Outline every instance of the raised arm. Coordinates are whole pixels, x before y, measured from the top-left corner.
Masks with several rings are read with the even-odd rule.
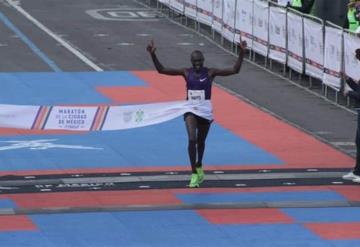
[[[238,58],[236,62],[232,68],[221,69],[217,69],[213,68],[209,69],[209,77],[212,77],[213,80],[216,76],[227,76],[239,73],[243,61],[246,45],[247,45],[245,41],[240,41],[239,48],[240,50]]]
[[[346,79],[346,82],[350,87],[352,90],[357,91],[358,91],[359,85],[359,84],[349,77]]]
[[[173,75],[180,75],[185,76],[185,69],[179,69],[167,68],[162,65],[158,59],[155,53],[156,49],[155,45],[153,40],[151,40],[147,47],[147,50],[150,54],[153,62],[156,69],[160,74]]]

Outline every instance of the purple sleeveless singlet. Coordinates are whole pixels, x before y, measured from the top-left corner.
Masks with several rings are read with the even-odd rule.
[[[199,76],[197,75],[196,74],[193,68],[189,68],[188,70],[188,74],[186,80],[186,86],[187,92],[190,90],[204,90],[205,94],[205,100],[210,100],[211,98],[211,92],[212,82],[209,77],[208,74],[208,68],[204,67],[200,70]],[[187,95],[187,100],[188,98],[188,93]]]

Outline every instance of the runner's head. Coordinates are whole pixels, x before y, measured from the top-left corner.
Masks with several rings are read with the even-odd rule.
[[[197,50],[196,50],[191,53],[191,61],[192,65],[196,72],[197,71],[201,71],[199,70],[203,67],[204,61],[204,57],[201,51]]]
[[[355,50],[355,56],[360,62],[360,48],[359,48]]]

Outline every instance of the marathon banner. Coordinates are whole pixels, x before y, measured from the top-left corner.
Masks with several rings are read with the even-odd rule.
[[[288,66],[292,69],[300,73],[303,73],[304,68],[303,45],[303,21],[301,20],[304,18],[288,11],[287,16],[287,24],[288,52]]]
[[[324,64],[324,68],[323,83],[328,86],[338,91],[340,90],[341,84],[342,59],[342,39],[343,31],[340,29],[328,26],[325,26],[325,33]]]
[[[170,8],[181,14],[184,14],[184,0],[170,0]]]
[[[264,56],[268,56],[268,32],[269,24],[268,26],[269,14],[269,9],[268,2],[266,2],[259,0],[255,0],[254,5],[254,25],[253,33],[254,37],[253,44],[253,50],[258,53]]]
[[[269,25],[269,58],[278,62],[282,64],[286,64],[286,57],[287,53],[286,44],[286,9],[279,7],[270,6],[269,12],[270,16],[269,15],[270,20]]]
[[[221,0],[214,0],[213,3],[213,10],[212,15],[213,17],[212,28],[219,33],[222,33],[223,23],[223,1]]]
[[[223,23],[222,36],[229,41],[232,42],[234,41],[235,29],[235,21],[236,5],[236,1],[224,1],[223,6]]]
[[[247,42],[247,47],[248,49],[252,49],[253,45],[253,0],[237,0],[237,4],[236,9],[237,11],[236,15],[235,28],[235,42],[239,43],[240,38],[240,34],[242,40]]]
[[[345,75],[357,81],[360,79],[360,62],[356,59],[355,54],[355,50],[359,48],[360,46],[360,39],[354,34],[345,32],[344,35],[344,57]]]
[[[305,73],[310,76],[314,78],[323,79],[324,50],[323,25],[310,19],[304,18],[304,30],[305,52]]]
[[[184,0],[184,4],[185,8],[184,7],[184,12],[186,16],[191,18],[196,19],[197,13],[197,0]]]
[[[13,105],[0,104],[0,128],[7,128],[29,129],[44,130],[58,130],[81,131],[95,131],[118,130],[142,127],[156,124],[171,120],[180,116],[187,112],[191,112],[206,119],[213,120],[211,100],[203,101],[182,101],[166,102],[138,105],[116,106],[35,106]]]
[[[212,19],[213,13],[212,15],[213,9],[213,0],[197,0],[197,21],[204,24],[211,26],[213,17]],[[221,5],[221,1],[219,0],[219,1]]]

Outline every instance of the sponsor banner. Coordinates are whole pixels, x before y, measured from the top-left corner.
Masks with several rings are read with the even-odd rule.
[[[80,106],[82,107],[70,106],[56,106],[52,107],[45,125],[44,125],[42,129],[53,129],[72,130],[76,130],[83,131],[90,130],[93,125],[97,125],[98,121],[102,121],[104,119],[98,119],[99,117],[103,118],[106,116],[103,112],[103,107],[88,107]]]
[[[197,0],[184,0],[184,12],[186,16],[191,18],[196,19],[197,13]]]
[[[254,3],[254,26],[253,33],[254,37],[253,44],[253,50],[258,53],[264,56],[268,56],[268,33],[269,27],[268,23],[269,17],[269,11],[268,2],[263,1],[259,0],[255,0]]]
[[[212,20],[213,4],[213,0],[197,0],[197,21],[205,24],[211,26],[212,24]]]
[[[343,31],[339,29],[333,27],[325,26],[325,46],[324,51],[325,49],[324,60],[324,69],[323,82],[324,84],[333,88],[338,91],[340,90],[341,84],[342,59],[342,39]]]
[[[303,73],[304,68],[303,45],[303,21],[301,20],[304,18],[288,11],[287,16],[287,24],[288,54],[288,58],[287,56],[288,65],[290,68],[300,73]]]
[[[352,34],[346,32],[345,34],[344,32],[344,57],[345,75],[357,81],[360,80],[360,63],[355,57],[355,50],[359,48],[360,46],[360,40],[356,35]]]
[[[0,127],[5,128],[16,128],[31,129],[36,122],[35,119],[39,118],[41,106],[36,106],[6,105],[1,104],[0,107],[0,121],[1,125]]]
[[[0,105],[0,127],[5,128],[37,129],[46,130],[63,130],[84,131],[117,130],[141,127],[165,122],[180,116],[187,112],[191,112],[209,120],[213,120],[211,100],[203,101],[183,101],[165,102],[139,105],[117,106],[31,106],[9,105]]]
[[[236,5],[236,1],[234,0],[230,0],[228,1],[224,1],[223,6],[223,23],[222,36],[231,42],[235,41],[234,40],[235,30],[235,16],[236,10],[235,12]]]
[[[269,58],[270,58],[280,63],[285,64],[286,62],[286,51],[287,53],[286,46],[286,10],[283,8],[271,6],[269,10],[270,15],[269,28]]]
[[[323,25],[310,19],[304,18],[304,31],[305,53],[305,73],[310,76],[315,78],[322,79],[323,77],[324,52]]]
[[[236,12],[235,31],[235,42],[239,43],[240,38],[240,34],[242,40],[247,42],[247,47],[248,49],[252,49],[253,43],[253,0],[237,0]]]
[[[214,0],[213,3],[213,7],[212,18],[213,16],[212,28],[216,31],[220,33],[222,32],[223,24],[223,1],[221,0]]]
[[[184,14],[184,0],[170,0],[170,8],[174,10],[179,13]]]

